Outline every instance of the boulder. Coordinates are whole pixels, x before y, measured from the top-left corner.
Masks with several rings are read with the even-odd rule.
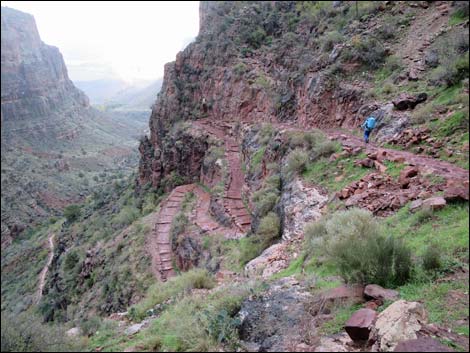
[[[400,342],[413,339],[417,339],[417,333],[427,322],[427,314],[422,304],[415,302],[408,302],[404,300],[400,300],[395,302],[385,310],[379,314],[374,327],[371,333],[371,339],[375,341],[373,349],[377,351],[393,351]]]
[[[427,207],[432,209],[433,210],[438,210],[444,208],[446,204],[446,200],[442,197],[438,196],[440,197],[432,197],[427,199],[423,201],[422,207],[426,208]]]
[[[409,210],[410,212],[414,212],[420,208],[422,207],[423,201],[424,200],[418,199],[413,201],[412,201],[410,205]]]
[[[425,93],[421,93],[417,95],[411,95],[406,93],[402,93],[401,95],[394,100],[392,102],[396,110],[403,110],[412,109],[418,104],[425,101],[427,98],[427,94]]]
[[[363,308],[355,312],[345,324],[345,329],[346,331],[353,341],[365,341],[369,339],[369,335],[372,327],[377,317],[376,311],[367,308]]]
[[[400,172],[399,181],[402,187],[402,188],[406,188],[408,185],[410,181],[409,179],[417,175],[418,175],[418,168],[414,166],[409,166],[405,168]]]
[[[127,328],[124,332],[127,335],[131,335],[135,334],[140,331],[143,326],[143,323],[139,323],[132,325]]]
[[[389,289],[385,289],[382,287],[378,285],[372,284],[370,284],[365,287],[364,292],[364,296],[368,299],[390,300],[396,300],[399,298],[399,294],[397,291]]]
[[[261,275],[266,278],[273,274],[278,272],[287,267],[289,263],[288,258],[285,253],[285,243],[278,243],[264,250],[262,254],[254,259],[247,263],[244,270],[246,276],[251,277]]]
[[[350,286],[344,285],[334,288],[330,289],[322,294],[322,299],[325,301],[337,302],[338,301],[350,301],[355,303],[359,303],[364,302],[363,295],[364,287],[360,285],[354,285]]]
[[[68,337],[75,338],[81,335],[81,331],[79,327],[74,327],[65,332]]]
[[[370,168],[374,167],[374,160],[370,158],[364,158],[366,159],[359,160],[355,162],[356,165],[365,167]]]
[[[444,191],[444,196],[445,200],[450,202],[462,200],[463,201],[469,201],[469,184],[468,180],[466,181],[449,179],[447,182],[446,187]]]
[[[456,352],[449,347],[430,337],[421,337],[419,338],[400,342],[396,347],[394,351],[397,352]]]

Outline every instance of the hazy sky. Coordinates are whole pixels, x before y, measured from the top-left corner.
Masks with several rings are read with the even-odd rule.
[[[72,80],[85,80],[115,77],[127,80],[146,79],[155,79],[163,76],[163,67],[165,63],[175,60],[176,54],[195,38],[198,32],[199,20],[199,2],[160,1],[156,2],[102,2],[96,1],[90,2],[2,1],[2,6],[7,6],[33,15],[35,19],[42,40],[47,44],[57,46],[63,55]]]

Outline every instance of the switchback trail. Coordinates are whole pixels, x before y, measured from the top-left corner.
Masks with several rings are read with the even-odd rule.
[[[51,233],[48,238],[49,246],[50,250],[48,260],[46,264],[40,274],[38,288],[36,296],[36,303],[40,303],[39,302],[42,297],[42,293],[45,283],[46,276],[48,271],[48,269],[52,261],[54,253],[54,243],[55,233]]]
[[[222,122],[219,123],[220,126],[216,126],[215,122],[208,120],[197,120],[195,125],[208,132],[224,142],[225,146],[225,156],[228,162],[229,169],[228,174],[229,179],[225,187],[225,191],[223,203],[225,210],[239,230],[243,233],[249,232],[251,225],[251,216],[245,206],[242,199],[242,190],[245,185],[244,174],[241,168],[240,152],[238,143],[235,138],[230,136],[229,131],[231,124]]]

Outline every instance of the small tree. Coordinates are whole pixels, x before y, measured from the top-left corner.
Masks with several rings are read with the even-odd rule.
[[[67,222],[71,223],[75,221],[81,214],[81,210],[79,205],[68,205],[64,210],[64,215],[66,218]]]

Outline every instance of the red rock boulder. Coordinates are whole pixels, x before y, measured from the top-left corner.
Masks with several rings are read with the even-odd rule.
[[[367,308],[363,308],[355,312],[346,323],[345,326],[346,331],[353,341],[365,341],[369,339],[369,335],[377,317],[376,311]]]

